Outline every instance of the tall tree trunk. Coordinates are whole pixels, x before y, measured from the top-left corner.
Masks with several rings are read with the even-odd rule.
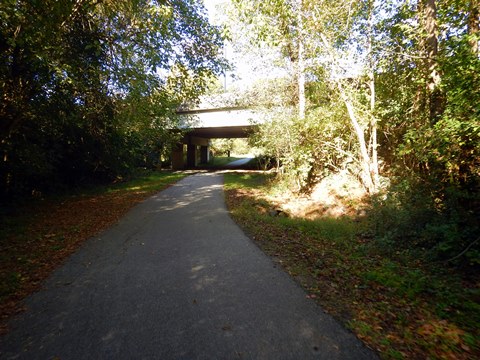
[[[424,0],[418,5],[420,6],[421,16],[424,34],[424,52],[425,60],[424,65],[427,77],[426,81],[426,85],[428,97],[428,104],[430,120],[433,121],[443,112],[442,97],[440,90],[440,85],[441,79],[438,61],[438,32],[437,17],[436,0]]]
[[[371,118],[370,122],[371,142],[371,167],[370,171],[372,175],[374,190],[378,188],[379,180],[378,153],[377,149],[378,145],[377,136],[377,120],[374,114],[375,108],[375,101],[376,97],[375,90],[375,67],[373,53],[374,24],[373,23],[374,1],[370,0],[369,3],[368,30],[368,44],[367,49],[369,66],[368,71],[370,94],[370,106]]]
[[[480,17],[480,0],[471,0],[469,3],[468,26],[469,43],[473,53],[477,55],[479,54],[479,49]]]
[[[298,48],[297,71],[298,100],[298,112],[300,120],[305,118],[306,99],[305,94],[305,74],[304,51],[303,24],[303,0],[297,0],[297,11],[298,33]]]

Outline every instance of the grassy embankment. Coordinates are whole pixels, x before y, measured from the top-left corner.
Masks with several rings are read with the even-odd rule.
[[[38,200],[8,209],[4,208],[0,215],[0,333],[6,330],[6,322],[11,315],[22,310],[19,305],[21,300],[40,287],[41,281],[46,277],[87,239],[110,227],[134,205],[184,177],[184,173],[163,171],[146,173],[132,180],[113,185],[86,189],[81,192]]]
[[[381,357],[387,359],[479,359],[480,312],[478,280],[466,279],[444,264],[428,262],[415,256],[415,251],[396,249],[386,249],[377,242],[371,232],[368,217],[362,219],[345,217],[310,220],[277,216],[272,216],[272,205],[263,196],[272,189],[264,174],[231,174],[225,174],[226,199],[233,217],[255,241],[261,249],[278,261],[305,289],[309,297],[318,302],[324,309],[342,322],[370,347],[378,351]]]

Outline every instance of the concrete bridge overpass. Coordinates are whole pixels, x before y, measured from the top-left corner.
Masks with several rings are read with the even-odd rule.
[[[261,122],[261,118],[259,114],[252,110],[244,107],[224,107],[222,108],[201,109],[178,111],[177,114],[187,116],[193,119],[193,126],[184,136],[181,142],[172,152],[172,168],[176,169],[193,168],[199,165],[208,163],[210,154],[210,140],[216,138],[247,138],[256,126],[252,124]]]

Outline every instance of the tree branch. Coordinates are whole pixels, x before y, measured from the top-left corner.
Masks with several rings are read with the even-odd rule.
[[[463,255],[474,245],[478,242],[480,241],[480,237],[478,238],[467,246],[462,252],[455,256],[445,261],[446,262],[450,262],[454,260],[455,260]]]

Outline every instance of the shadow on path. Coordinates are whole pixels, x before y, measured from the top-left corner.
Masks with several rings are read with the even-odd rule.
[[[316,305],[290,277],[280,269],[249,240],[230,218],[224,203],[222,174],[200,173],[188,177],[137,206],[115,226],[89,241],[49,278],[42,290],[26,300],[27,311],[12,320],[10,333],[0,339],[0,359],[302,359],[371,359],[377,357]]]

